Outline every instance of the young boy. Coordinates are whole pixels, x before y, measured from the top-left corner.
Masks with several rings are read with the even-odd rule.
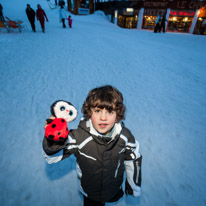
[[[139,145],[129,130],[120,121],[124,119],[125,113],[125,107],[123,103],[123,96],[117,89],[109,85],[101,87],[97,88],[90,91],[83,105],[82,110],[85,119],[81,120],[77,129],[70,131],[68,138],[63,144],[52,142],[45,137],[43,141],[43,147],[45,154],[46,161],[50,164],[55,163],[64,159],[72,154],[76,155],[77,163],[77,171],[80,183],[79,187],[84,197],[84,206],[104,206],[106,202],[117,202],[123,195],[122,185],[125,168],[126,168],[126,176],[125,191],[127,195],[140,196],[141,176],[141,161],[142,157],[139,152]]]

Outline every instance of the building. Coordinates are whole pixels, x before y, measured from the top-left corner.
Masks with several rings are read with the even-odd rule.
[[[72,13],[76,15],[85,15],[92,14],[94,11],[94,1],[92,0],[67,0],[68,10]]]
[[[102,10],[108,17],[112,23],[114,23],[123,28],[134,29],[132,28],[154,30],[156,23],[157,16],[159,13],[161,15],[165,14],[167,19],[166,24],[166,31],[181,32],[189,33],[206,35],[206,0],[122,0],[118,1],[98,0],[68,0],[68,10],[75,14],[90,14],[97,10]]]

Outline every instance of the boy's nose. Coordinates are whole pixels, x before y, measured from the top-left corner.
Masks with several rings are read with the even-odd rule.
[[[101,114],[100,118],[102,119],[100,120],[106,120],[106,112],[102,111]]]

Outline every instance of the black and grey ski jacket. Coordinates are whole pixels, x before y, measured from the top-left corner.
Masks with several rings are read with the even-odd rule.
[[[87,197],[96,201],[106,202],[113,198],[120,190],[123,180],[124,171],[126,170],[126,180],[125,187],[126,193],[135,196],[140,196],[141,176],[141,161],[142,157],[139,152],[139,144],[128,129],[122,123],[116,123],[114,127],[114,131],[110,140],[108,141],[95,130],[92,125],[91,120],[81,120],[77,129],[70,131],[67,141],[63,145],[55,144],[44,137],[43,143],[43,147],[45,159],[49,164],[58,162],[73,154],[76,156],[77,166],[77,171],[80,182],[80,191]]]

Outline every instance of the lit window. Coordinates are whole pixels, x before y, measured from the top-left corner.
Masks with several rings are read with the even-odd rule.
[[[133,12],[135,10],[132,8],[127,8],[126,11],[129,12]]]
[[[185,17],[183,21],[187,22],[188,21],[188,17]]]

